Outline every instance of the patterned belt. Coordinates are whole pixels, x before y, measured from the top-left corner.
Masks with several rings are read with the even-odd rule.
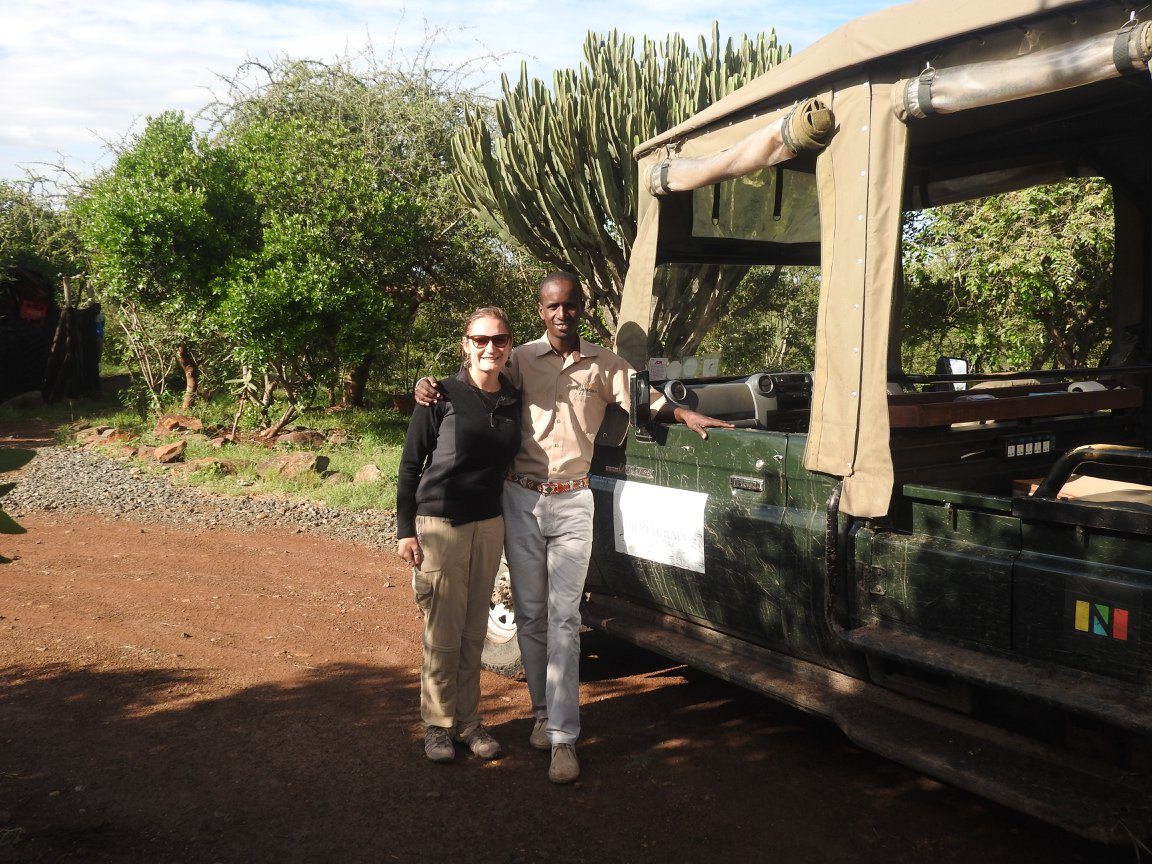
[[[589,480],[587,476],[572,481],[554,481],[538,482],[524,476],[508,471],[506,475],[507,480],[517,483],[525,488],[543,495],[552,495],[589,488]]]

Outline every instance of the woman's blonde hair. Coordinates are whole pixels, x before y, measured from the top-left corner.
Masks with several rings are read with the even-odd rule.
[[[462,335],[467,336],[472,323],[482,318],[494,318],[501,321],[511,333],[511,326],[507,315],[502,308],[492,306],[487,307],[482,307],[477,309],[469,315],[464,324]]]
[[[488,318],[493,318],[502,322],[511,336],[512,328],[508,317],[503,309],[493,306],[479,308],[472,312],[465,321],[462,334],[460,354],[462,367],[468,367],[468,358],[464,343],[472,324],[479,319]]]

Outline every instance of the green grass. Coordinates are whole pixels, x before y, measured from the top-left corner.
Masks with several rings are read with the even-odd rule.
[[[0,405],[0,422],[21,423],[32,422],[56,427],[59,440],[69,437],[72,428],[101,424],[128,427],[141,423],[139,414],[124,407],[116,393],[107,391],[94,396],[71,402],[64,400],[49,404],[33,399],[29,405]]]
[[[337,429],[346,432],[346,443],[328,443],[312,451],[330,458],[327,473],[338,472],[352,478],[361,467],[373,463],[381,472],[381,481],[356,484],[350,482],[334,485],[317,473],[291,479],[256,470],[259,463],[270,456],[304,448],[283,446],[268,447],[251,440],[257,417],[243,417],[238,444],[213,447],[205,435],[156,435],[156,417],[125,408],[114,393],[67,403],[0,408],[0,422],[42,423],[56,427],[57,442],[75,447],[76,431],[92,426],[113,427],[134,434],[138,446],[153,446],[175,440],[187,440],[184,463],[209,456],[232,464],[236,471],[169,469],[146,457],[135,457],[136,464],[150,473],[170,473],[175,482],[198,486],[215,493],[230,495],[270,495],[292,500],[306,500],[350,510],[395,508],[395,483],[408,417],[391,409],[355,409],[308,412],[289,427],[315,429],[328,434]],[[169,411],[203,420],[206,432],[229,431],[236,403],[218,398],[187,411],[174,407]]]
[[[210,457],[236,464],[236,474],[223,473],[210,469],[175,475],[181,480],[219,494],[238,495],[273,495],[295,500],[309,500],[344,509],[391,509],[395,507],[395,480],[399,463],[401,443],[383,444],[368,437],[357,437],[345,444],[328,444],[309,451],[329,457],[328,473],[338,472],[352,478],[364,465],[373,464],[381,471],[381,481],[357,484],[348,482],[335,485],[325,482],[326,477],[313,473],[289,480],[273,472],[258,472],[258,463],[272,455],[305,448],[274,447],[242,443],[217,449],[205,441],[192,438],[185,453],[185,463],[199,458]],[[170,436],[167,440],[177,440],[180,436]]]

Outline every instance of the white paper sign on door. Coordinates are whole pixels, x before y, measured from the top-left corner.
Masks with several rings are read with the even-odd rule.
[[[613,496],[615,547],[617,552],[705,574],[704,543],[704,513],[708,498],[708,494],[626,481],[616,481]]]

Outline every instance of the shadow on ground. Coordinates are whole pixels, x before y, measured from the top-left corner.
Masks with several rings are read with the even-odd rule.
[[[834,728],[768,700],[595,633],[584,639],[584,776],[576,787],[555,787],[546,781],[547,756],[527,747],[530,721],[523,710],[522,685],[485,675],[485,710],[507,754],[495,763],[482,763],[464,753],[449,767],[424,761],[415,709],[418,699],[415,670],[345,663],[304,670],[288,681],[251,685],[222,694],[217,670],[80,668],[50,664],[0,669],[0,861],[7,862],[470,862],[502,864],[698,861],[842,862],[1095,862],[1129,860],[924,778],[855,748]]]

